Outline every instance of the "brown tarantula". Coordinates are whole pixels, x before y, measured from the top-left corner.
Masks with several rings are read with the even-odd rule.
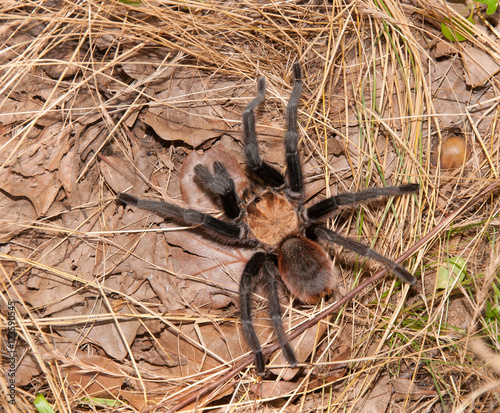
[[[169,203],[143,199],[124,193],[119,193],[118,198],[121,202],[153,212],[160,216],[192,226],[200,226],[223,242],[231,241],[257,250],[246,265],[240,281],[241,319],[243,335],[255,355],[256,370],[259,375],[265,374],[265,362],[261,347],[252,323],[252,294],[254,282],[261,271],[267,285],[270,315],[276,336],[286,359],[291,366],[296,366],[297,359],[284,331],[276,284],[276,280],[280,278],[292,294],[304,303],[315,303],[322,296],[332,293],[337,287],[331,275],[331,259],[317,241],[335,244],[381,263],[405,282],[413,285],[416,281],[415,277],[399,265],[362,244],[343,237],[325,227],[320,221],[340,207],[381,197],[409,194],[419,191],[419,184],[412,184],[370,189],[355,193],[345,193],[325,199],[308,208],[304,208],[304,191],[302,171],[297,149],[299,138],[297,127],[297,114],[302,85],[301,67],[296,62],[293,66],[294,85],[287,108],[287,129],[284,140],[288,181],[278,170],[261,160],[256,137],[254,111],[265,99],[265,77],[258,78],[258,94],[248,105],[243,113],[244,149],[248,169],[257,184],[241,199],[236,192],[234,183],[223,163],[214,161],[212,173],[207,167],[200,165],[195,166],[195,174],[207,191],[220,199],[226,219],[219,219],[193,209],[183,208]]]

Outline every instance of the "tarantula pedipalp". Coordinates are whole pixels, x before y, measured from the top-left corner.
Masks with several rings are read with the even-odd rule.
[[[119,193],[118,198],[121,202],[153,212],[162,217],[193,226],[200,226],[224,242],[232,242],[257,250],[246,265],[240,280],[241,320],[244,337],[254,353],[257,373],[261,376],[265,371],[265,362],[261,346],[252,323],[252,295],[254,282],[261,273],[267,285],[270,315],[275,333],[287,361],[294,368],[297,364],[297,359],[284,331],[276,281],[280,278],[292,294],[304,303],[315,303],[320,297],[332,293],[337,287],[331,272],[331,259],[318,241],[339,245],[358,254],[380,262],[405,282],[411,284],[416,282],[415,277],[399,265],[362,244],[343,237],[323,226],[321,220],[341,207],[382,197],[397,196],[419,192],[419,184],[412,184],[370,189],[355,193],[344,193],[323,200],[308,208],[304,208],[304,191],[301,165],[297,149],[299,138],[297,127],[297,114],[302,85],[301,67],[297,62],[293,66],[294,86],[287,107],[287,125],[284,142],[285,146],[288,182],[278,170],[261,160],[255,130],[255,110],[265,99],[265,77],[258,78],[258,94],[248,105],[243,113],[244,149],[248,169],[256,184],[240,198],[236,192],[234,183],[222,162],[214,161],[212,173],[207,167],[200,165],[195,166],[195,174],[209,193],[219,198],[227,219],[223,220],[193,209],[180,207],[174,204],[139,198],[125,193]]]

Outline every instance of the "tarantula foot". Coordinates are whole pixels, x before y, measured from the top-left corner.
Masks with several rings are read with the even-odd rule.
[[[117,196],[120,202],[121,201],[123,203],[134,206],[137,206],[138,204],[139,198],[136,197],[132,195],[124,193],[118,193]]]
[[[265,362],[263,354],[261,350],[257,350],[256,352],[255,350],[255,363],[256,367],[257,375],[262,376],[265,374]]]
[[[302,79],[302,73],[301,66],[299,62],[295,62],[292,67],[293,77],[294,77],[294,81],[301,81]]]
[[[283,343],[282,348],[283,354],[289,365],[293,368],[297,367],[298,362],[294,351],[289,343]],[[255,356],[255,363],[257,375],[262,376],[265,374],[265,362],[263,354],[261,350],[257,350],[254,352]]]
[[[298,363],[295,353],[290,344],[291,343],[286,343],[282,346],[282,350],[286,360],[292,368],[296,367]]]
[[[411,184],[406,184],[399,186],[399,189],[402,195],[403,194],[418,192],[420,189],[420,185],[418,184],[413,183]]]
[[[403,268],[399,266],[397,266],[393,271],[402,281],[411,285],[415,284],[417,280],[413,275]]]

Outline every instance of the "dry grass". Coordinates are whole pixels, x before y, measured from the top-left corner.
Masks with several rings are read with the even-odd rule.
[[[466,44],[446,45],[435,25],[455,12],[436,0],[412,3],[359,1],[351,3],[143,1],[136,6],[113,1],[78,2],[56,1],[4,1],[0,7],[0,183],[0,226],[1,322],[7,334],[9,301],[16,303],[16,408],[2,398],[0,406],[7,411],[34,411],[34,395],[42,393],[56,412],[89,411],[94,396],[124,402],[117,407],[100,407],[112,411],[173,411],[181,406],[188,411],[401,411],[498,412],[500,278],[498,177],[500,162],[498,82],[494,75],[482,88],[466,88],[461,57],[479,49],[500,66],[500,40],[490,22],[477,22]],[[288,306],[285,321],[297,331],[296,323],[321,318],[324,332],[314,337],[314,349],[303,371],[291,382],[280,373],[259,383],[250,367],[251,355],[220,355],[209,346],[215,330],[226,342],[238,339],[235,284],[200,279],[188,267],[174,268],[169,260],[173,251],[160,232],[146,230],[146,219],[130,222],[115,201],[116,192],[132,185],[172,198],[180,196],[179,168],[192,149],[206,150],[216,141],[239,151],[239,114],[254,92],[256,76],[267,76],[269,97],[260,117],[266,128],[264,152],[280,165],[282,153],[276,155],[290,83],[291,64],[298,59],[306,76],[300,119],[309,200],[375,186],[419,181],[423,191],[418,195],[345,211],[330,224],[394,259],[411,250],[405,265],[421,280],[410,289],[387,275],[362,290],[339,311],[328,302],[316,307]],[[458,132],[467,138],[470,155],[466,164],[452,170],[441,170],[436,162],[443,139]],[[223,309],[201,308],[178,287],[191,283],[198,289],[213,286],[229,291],[230,303]],[[336,256],[348,292],[377,270],[356,258]],[[436,274],[451,258],[464,258],[467,274],[439,290]],[[151,128],[159,115],[171,122],[192,123],[169,141],[158,138]],[[145,362],[145,354],[152,352],[203,360],[194,366]],[[169,90],[183,87],[176,76],[184,76],[201,90],[185,99],[168,97]],[[8,393],[8,362],[0,378],[1,390]],[[100,340],[109,334],[116,343],[104,352]],[[7,356],[9,336],[4,334],[1,354]],[[163,116],[148,111],[170,109]]]

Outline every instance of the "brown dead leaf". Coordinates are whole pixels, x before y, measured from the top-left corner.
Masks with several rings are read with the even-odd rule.
[[[129,161],[124,159],[112,156],[101,156],[99,157],[103,162],[100,163],[100,170],[106,181],[116,194],[117,193],[122,192],[129,189],[134,183],[137,176],[133,167]]]
[[[42,68],[48,76],[54,79],[58,79],[62,77],[66,79],[74,77],[80,69],[81,65],[69,64],[67,63],[71,61],[82,62],[82,50],[78,48],[78,41],[68,41],[54,47],[45,51],[44,59],[50,63],[42,66]]]
[[[359,412],[384,413],[387,411],[391,398],[392,392],[392,388],[387,377],[380,377],[373,386],[360,403],[357,403],[356,407],[354,411]]]
[[[292,382],[281,380],[264,380],[256,383],[252,384],[252,390],[255,395],[260,399],[270,399],[281,398],[288,394],[293,392],[300,386],[301,382]]]
[[[160,336],[164,327],[163,325],[155,325],[154,319],[153,322],[149,321],[145,323],[150,334],[144,334],[146,329],[142,328],[140,329],[131,349],[133,353],[135,360],[147,363],[152,366],[142,365],[149,370],[155,369],[152,367],[173,367],[178,366],[180,362],[187,364],[187,361],[179,359],[175,349],[171,348],[165,348],[157,341],[155,337]]]
[[[401,378],[397,378],[388,382],[393,386],[395,395],[395,400],[398,401],[406,400],[407,396],[411,400],[417,400],[423,397],[437,397],[438,395],[435,390],[427,390],[419,388],[412,380]]]
[[[76,170],[75,166],[79,165],[78,164],[77,159],[77,149],[74,145],[61,159],[59,165],[58,178],[67,194],[69,194],[72,192],[76,179]]]
[[[170,274],[169,263],[170,248],[162,234],[157,234],[153,232],[148,232],[144,234],[135,233],[129,234],[118,234],[115,238],[115,245],[119,246],[117,252],[112,247],[111,254],[103,264],[109,266],[112,262],[117,265],[113,272],[122,272],[125,276],[141,280],[147,280],[158,297],[168,311],[173,312],[184,308],[185,299],[179,295],[179,280]],[[127,209],[121,220],[122,228],[137,227],[138,221],[144,228],[148,221],[148,212],[136,209]]]
[[[224,110],[223,105],[227,98],[224,94],[223,90],[232,90],[234,82],[224,82],[215,80],[203,72],[192,69],[174,73],[167,88],[156,95],[157,106],[150,105],[149,109],[139,118],[153,128],[160,138],[169,141],[182,141],[196,148],[208,140],[221,136],[227,128],[226,119],[231,116],[231,112]]]
[[[26,199],[16,199],[11,197],[0,191],[0,244],[6,243],[20,233],[33,224],[37,217],[37,215],[32,203]]]
[[[61,159],[70,149],[72,143],[68,137],[70,128],[58,123],[44,129],[36,140],[26,139],[20,143],[12,139],[8,140],[7,136],[0,137],[0,142],[6,150],[0,156],[0,163],[10,166],[0,176],[0,188],[12,196],[26,198],[32,202],[38,216],[44,215],[48,210],[56,197],[61,187],[61,182],[53,172],[58,169]],[[12,157],[15,151],[15,158]]]
[[[121,387],[127,376],[123,371],[120,365],[116,363],[107,357],[86,354],[82,351],[78,351],[78,357],[68,366],[62,370],[67,374],[66,379],[68,383],[72,388],[73,392],[82,396],[106,397],[119,396]]]
[[[89,341],[97,344],[110,356],[118,360],[123,360],[128,354],[127,349],[123,341],[124,338],[130,347],[140,326],[140,322],[134,318],[126,319],[121,319],[121,314],[133,314],[134,310],[126,304],[123,309],[116,311],[112,308],[116,317],[120,319],[118,326],[109,313],[110,311],[102,300],[92,299],[87,299],[82,303],[63,310],[54,314],[54,316],[70,319],[77,319],[84,315],[94,316],[98,314],[109,314],[109,320],[93,322],[91,323],[85,320],[81,325],[73,324],[66,327],[57,327],[56,330],[59,334],[74,342]],[[120,300],[109,300],[111,307],[124,305]]]
[[[485,83],[493,76],[500,71],[500,65],[487,53],[475,47],[465,44],[461,55],[464,68],[465,78],[467,85],[473,88],[485,86]]]
[[[0,178],[0,188],[14,197],[25,197],[31,200],[38,217],[45,214],[54,200],[61,186],[60,182],[55,175],[49,173],[25,178],[9,170],[2,174],[2,178]]]
[[[130,367],[117,363],[109,358],[96,354],[89,354],[77,348],[77,344],[64,338],[55,335],[50,337],[49,344],[44,343],[39,345],[43,350],[45,361],[59,364],[65,380],[75,397],[88,397],[123,398],[139,410],[144,407],[145,403],[142,385],[148,389],[148,381],[140,381],[135,378],[136,374]],[[135,387],[140,389],[136,392],[122,390],[124,382],[130,387]],[[149,402],[159,401],[159,397],[155,397],[152,393],[147,395]],[[34,378],[41,371],[32,370]],[[150,373],[146,370],[142,370],[141,374],[146,376]]]
[[[57,122],[62,121],[63,112],[56,110],[47,110],[46,104],[47,100],[63,102],[67,96],[66,91],[62,88],[54,89],[53,80],[48,78],[40,67],[36,66],[31,70],[21,76],[14,89],[2,100],[2,110],[0,114],[0,121],[6,125],[15,123],[32,121],[40,126],[50,126]]]
[[[17,339],[16,346],[16,354],[20,356],[17,361],[15,378],[17,386],[23,386],[30,385],[33,381],[33,377],[35,377],[42,373],[39,363],[35,356],[28,346],[23,342]],[[2,363],[2,374],[5,374],[5,377],[8,377],[9,363]]]
[[[5,98],[2,103],[2,110],[0,114],[0,121],[5,124],[8,125],[25,121],[34,117],[36,113],[39,113],[42,107],[42,102],[31,100],[23,96],[19,96],[17,99],[11,98]],[[56,118],[50,117],[49,124],[57,122],[59,117]]]
[[[127,75],[134,79],[142,81],[147,75],[151,81],[147,82],[148,91],[163,90],[167,88],[168,82],[176,70],[176,65],[171,63],[175,61],[180,52],[173,52],[167,48],[158,46],[153,48],[141,49],[134,53],[134,59],[130,61],[122,62],[121,67]]]
[[[128,160],[112,156],[99,155],[99,159],[103,162],[100,162],[100,170],[108,184],[116,193],[130,189],[131,193],[141,195],[149,189],[149,185],[153,168],[151,162],[151,158],[143,148],[134,148],[132,163]]]
[[[194,277],[178,283],[178,287],[182,292],[182,296],[189,302],[194,304],[198,307],[210,308],[214,309],[226,307],[230,302],[234,302],[237,296],[239,279],[247,262],[253,254],[253,251],[232,246],[224,245],[207,237],[196,231],[174,231],[166,233],[166,238],[170,244],[177,247],[172,248],[171,259],[174,271],[180,276],[189,275]]]
[[[26,276],[29,274],[26,281],[19,285],[17,285],[17,289],[23,293],[24,300],[31,305],[32,308],[38,308],[43,309],[45,315],[49,315],[61,309],[68,308],[74,305],[77,305],[85,299],[84,293],[75,294],[75,289],[71,280],[67,279],[63,276],[46,271],[42,271],[34,268]]]
[[[457,53],[456,46],[446,40],[436,40],[435,46],[431,49],[430,54],[431,58],[436,61],[444,57],[448,57],[453,55]]]
[[[434,98],[433,103],[433,108],[439,116],[439,121],[442,128],[446,128],[460,123],[463,119],[462,113],[464,112],[466,106],[475,101],[472,90],[468,90],[463,74],[463,70],[462,63],[458,60],[455,59],[451,60],[445,60],[433,63],[430,67],[430,75],[434,80],[431,85]]]
[[[184,377],[199,373],[219,366],[223,363],[229,363],[234,359],[240,357],[244,352],[241,347],[239,338],[232,323],[226,323],[218,325],[212,323],[208,320],[200,320],[200,323],[179,326],[175,331],[171,328],[165,328],[158,338],[158,344],[155,345],[173,352],[174,356],[172,361],[177,365],[171,368],[169,375],[171,377]]]

